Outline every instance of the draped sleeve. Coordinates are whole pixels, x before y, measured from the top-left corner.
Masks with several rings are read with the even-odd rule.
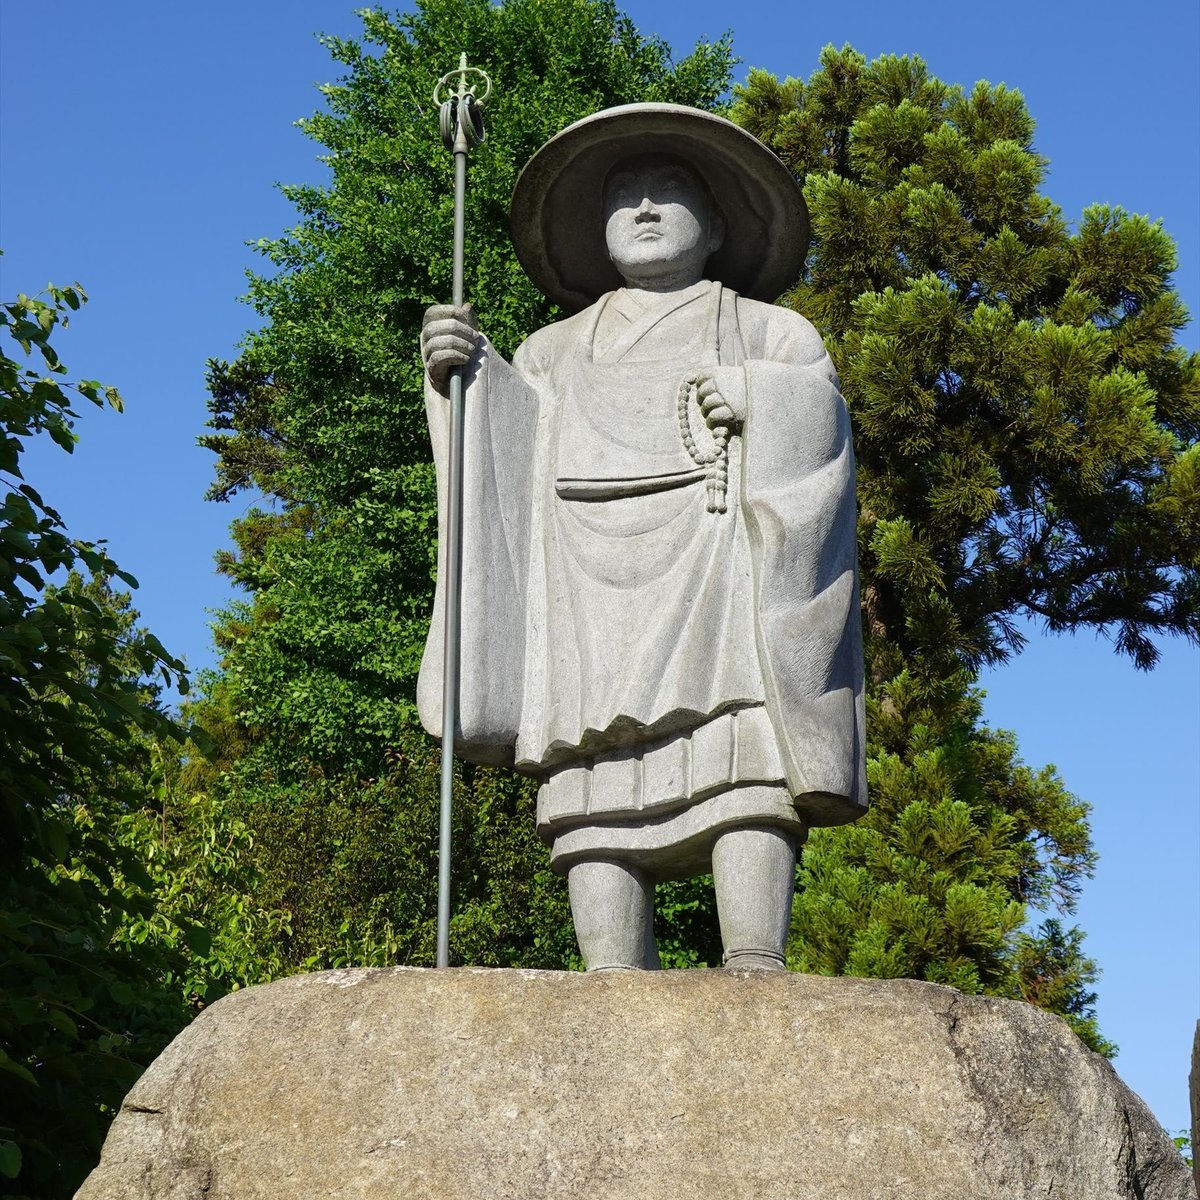
[[[750,302],[739,300],[739,315],[747,344],[742,506],[751,545],[754,570],[756,635],[766,697],[791,792],[817,825],[852,821],[866,809],[864,683],[862,640],[858,590],[854,464],[849,418],[832,363],[815,329],[799,315],[777,307],[766,313],[745,311]]]
[[[540,406],[537,391],[483,338],[464,379],[463,534],[461,556],[460,705],[454,752],[467,760],[492,764],[511,763],[521,718],[525,670],[529,572],[537,490],[531,481]],[[449,403],[426,379],[426,408],[438,486],[438,565],[433,614],[418,679],[418,710],[425,730],[441,737],[447,538]]]

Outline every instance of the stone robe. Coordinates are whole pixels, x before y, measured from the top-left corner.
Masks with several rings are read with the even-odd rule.
[[[790,310],[750,301],[706,280],[682,292],[660,295],[622,290],[527,339],[509,367],[484,340],[468,372],[466,398],[460,726],[455,750],[470,760],[507,763],[541,781],[537,820],[560,870],[587,855],[629,856],[660,878],[705,870],[713,835],[723,828],[766,822],[803,835],[808,826],[850,821],[865,809],[862,653],[857,587],[853,459],[848,418],[830,359],[812,325]],[[711,466],[696,461],[684,442],[680,413],[690,372],[718,369],[720,386],[745,392],[747,420],[728,445],[726,512],[709,511]],[[417,692],[422,721],[435,736],[441,732],[442,598],[440,587]],[[430,388],[426,398],[444,519],[447,401]],[[687,412],[696,449],[710,438],[694,405]]]

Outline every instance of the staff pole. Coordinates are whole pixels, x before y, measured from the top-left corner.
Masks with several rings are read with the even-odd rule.
[[[444,593],[445,604],[437,929],[436,965],[440,968],[449,966],[450,883],[454,739],[458,723],[462,523],[462,480],[464,453],[463,367],[454,367],[449,377],[449,464]],[[465,202],[468,150],[485,139],[481,108],[491,92],[491,81],[481,69],[468,67],[466,53],[461,54],[459,68],[441,77],[434,89],[434,101],[438,106],[443,145],[454,154],[455,172],[452,302],[457,309],[464,304]],[[476,96],[471,81],[474,75],[484,86],[483,96]],[[450,90],[457,80],[457,91]]]

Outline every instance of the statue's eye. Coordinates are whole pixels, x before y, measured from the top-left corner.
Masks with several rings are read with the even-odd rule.
[[[617,176],[609,182],[609,195],[621,205],[626,205],[631,203],[640,202],[640,197],[634,194],[639,190],[634,179],[627,176]]]

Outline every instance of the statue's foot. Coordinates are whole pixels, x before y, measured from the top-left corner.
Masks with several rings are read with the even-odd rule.
[[[724,966],[726,970],[786,970],[784,956],[767,951],[748,950],[728,953],[724,956]]]

